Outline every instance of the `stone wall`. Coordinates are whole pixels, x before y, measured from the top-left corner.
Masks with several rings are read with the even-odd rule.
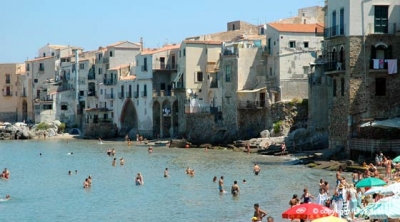
[[[87,125],[85,131],[85,137],[92,138],[113,138],[117,136],[118,131],[118,127],[113,123],[93,123]]]
[[[268,112],[267,109],[244,109],[242,110],[238,110],[238,120],[239,124],[238,137],[237,139],[247,139],[252,138],[259,137],[261,131],[265,130],[267,127],[267,116]]]
[[[227,137],[226,131],[220,130],[215,122],[215,117],[213,114],[203,113],[197,114],[189,114],[185,115],[185,118],[187,127],[184,137],[189,141],[194,144],[209,143],[224,143]]]
[[[282,100],[284,101],[288,101],[294,98],[308,99],[308,83],[307,79],[291,79],[286,81],[285,80],[281,80]]]
[[[3,122],[15,122],[17,119],[17,113],[15,112],[0,112],[0,121]]]

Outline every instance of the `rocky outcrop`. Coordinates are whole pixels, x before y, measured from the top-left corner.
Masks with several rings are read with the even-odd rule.
[[[12,124],[8,123],[4,124],[0,124],[0,140],[24,139],[31,139],[44,137],[46,134],[46,137],[52,137],[58,135],[60,125],[62,124],[60,121],[56,120],[51,122],[44,122],[37,124],[31,127],[24,123],[18,123]]]

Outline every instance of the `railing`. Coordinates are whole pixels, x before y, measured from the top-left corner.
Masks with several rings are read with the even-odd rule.
[[[124,97],[124,92],[119,92],[118,94],[118,98],[121,99],[125,98]]]
[[[103,79],[103,84],[106,85],[116,85],[117,81],[116,79]]]
[[[96,91],[88,91],[87,96],[96,96]]]
[[[174,91],[170,90],[153,90],[153,97],[155,97],[162,96],[160,97],[169,96],[174,96]]]
[[[338,36],[344,36],[345,34],[345,27],[343,24],[342,26],[338,25],[336,26],[334,26],[327,28],[324,29],[324,37],[327,38]]]
[[[324,65],[324,70],[325,72],[336,71],[340,71],[345,70],[345,64],[343,60],[343,62],[333,61],[329,61],[331,62],[326,62]]]
[[[399,26],[395,23],[391,23],[383,24],[380,26],[376,25],[373,23],[369,23],[368,26],[367,30],[367,34],[393,34],[400,33],[400,26]]]
[[[126,91],[126,98],[132,98],[132,92],[130,91]],[[136,96],[135,98],[137,98]]]
[[[11,83],[10,79],[6,79],[5,84],[11,84]]]
[[[34,100],[39,101],[53,101],[53,97],[49,95],[45,95],[47,96],[36,97],[36,99]]]
[[[388,69],[388,63],[384,61],[387,59],[379,59],[378,64],[378,66],[376,67],[374,67],[374,60],[376,59],[371,59],[370,63],[370,67],[369,67],[370,69],[379,70],[383,70]]]
[[[176,65],[178,64],[170,64],[163,62],[165,63],[159,62],[154,64],[153,65],[153,69],[156,70],[176,70],[178,66]],[[148,71],[146,70],[141,70],[144,71]]]
[[[88,80],[95,80],[96,78],[95,74],[88,74]]]
[[[13,96],[13,92],[9,91],[3,91],[2,95],[3,93],[3,96]]]
[[[185,113],[188,114],[192,114],[207,113],[211,113],[210,105],[208,104],[201,104],[195,105],[185,104]]]
[[[141,71],[148,71],[147,66],[148,65],[142,65],[141,67]]]
[[[255,109],[264,108],[266,103],[264,102],[266,101],[239,101],[237,104],[237,108],[240,109]]]
[[[134,98],[138,98],[139,97],[139,93],[140,92],[136,91],[134,93]]]
[[[114,99],[114,94],[104,94],[105,99]]]

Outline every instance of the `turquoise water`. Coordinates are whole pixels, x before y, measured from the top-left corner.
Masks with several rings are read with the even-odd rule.
[[[283,221],[280,214],[288,208],[288,202],[294,193],[301,195],[303,187],[309,187],[312,194],[317,195],[319,178],[327,178],[332,185],[334,174],[326,171],[312,170],[300,165],[295,166],[282,163],[286,157],[274,157],[255,155],[249,155],[228,150],[176,149],[171,148],[155,147],[153,154],[148,154],[146,147],[129,147],[123,142],[105,142],[101,146],[95,141],[72,140],[67,144],[65,140],[0,141],[0,169],[7,167],[10,172],[10,180],[0,180],[0,198],[4,198],[6,194],[10,194],[12,200],[0,203],[1,221],[176,221],[251,221],[254,203],[259,203],[261,208],[265,210],[278,221]],[[228,193],[219,195],[218,184],[211,181],[214,176],[220,177],[222,174],[225,178],[225,189],[230,190],[234,180],[238,180],[241,191],[240,197],[233,197]],[[126,165],[112,167],[112,157],[105,155],[108,148],[116,148],[116,158],[124,157]],[[134,178],[139,171],[144,178],[144,186],[134,186]],[[92,175],[92,188],[83,189],[83,182],[88,175]],[[261,166],[260,176],[253,175],[252,170],[255,162]],[[189,166],[195,170],[195,177],[190,177],[185,174],[185,169]],[[165,167],[169,168],[170,178],[164,178],[163,174]],[[247,180],[247,184],[241,184],[243,179]],[[68,176],[69,170],[74,173]],[[66,154],[73,151],[73,155]]]

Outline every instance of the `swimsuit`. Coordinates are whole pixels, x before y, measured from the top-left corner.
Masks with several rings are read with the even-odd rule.
[[[220,184],[219,186],[219,191],[222,192],[223,190],[222,186]]]

